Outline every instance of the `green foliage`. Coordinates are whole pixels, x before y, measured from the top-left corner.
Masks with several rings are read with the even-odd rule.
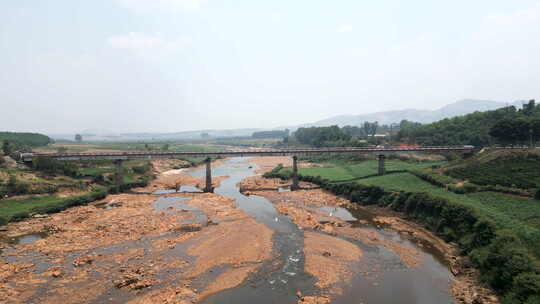
[[[32,165],[35,170],[43,172],[49,174],[62,174],[70,176],[77,176],[78,172],[76,167],[74,163],[70,162],[62,162],[46,157],[34,157],[32,163]]]
[[[50,196],[42,196],[34,197],[23,200],[0,200],[0,224],[23,219],[34,213],[51,213],[58,212],[73,206],[83,205],[96,200],[104,198],[108,192],[105,189],[101,188],[90,193],[78,196],[64,198],[52,195]]]
[[[2,146],[2,150],[4,155],[11,155],[13,151],[12,150],[12,146],[8,140],[4,140]]]
[[[413,169],[409,170],[409,172],[414,175],[428,182],[433,185],[435,185],[441,187],[445,187],[451,184],[455,184],[459,182],[458,181],[448,176],[442,175],[435,172],[425,170],[417,169]]]
[[[540,105],[536,105],[534,110],[527,110],[530,115],[518,110],[513,106],[491,111],[477,112],[462,116],[455,117],[424,125],[409,123],[401,125],[398,135],[398,139],[402,141],[416,142],[420,144],[429,145],[468,145],[483,146],[491,144],[494,139],[490,135],[490,131],[494,125],[501,121],[508,120],[515,120],[521,118],[529,120],[536,119],[540,119]]]
[[[499,185],[507,187],[516,187],[524,189],[536,188],[540,186],[540,156],[532,153],[513,153],[515,154],[505,155],[485,162],[473,160],[463,165],[448,169],[446,172],[450,176],[464,180],[468,180],[474,184],[483,185]]]
[[[347,141],[351,140],[351,136],[345,133],[337,126],[332,126],[328,127],[320,127],[300,128],[293,134],[299,143],[313,146],[318,147],[326,146],[325,145],[326,142]]]
[[[148,172],[151,168],[151,164],[148,162],[138,166],[133,166],[132,169],[134,173],[139,174],[144,174]]]
[[[252,134],[252,138],[281,138],[288,137],[289,135],[289,131],[287,128],[286,130],[282,130],[264,131],[255,132]]]
[[[540,188],[536,190],[535,197],[536,200],[540,200]]]
[[[29,184],[25,182],[19,181],[15,175],[11,174],[6,184],[4,185],[0,185],[1,186],[0,191],[0,195],[4,196],[5,195],[17,195],[28,194],[29,192]]]
[[[507,144],[514,144],[526,142],[529,138],[530,134],[529,132],[533,126],[534,122],[526,120],[525,118],[520,117],[513,119],[506,119],[498,121],[492,126],[488,134],[497,139],[500,143]],[[536,136],[540,136],[540,132],[539,134]]]
[[[53,141],[49,137],[42,134],[34,133],[5,132],[0,132],[0,141],[10,141],[8,142],[15,145],[19,145],[33,147],[46,146]]]

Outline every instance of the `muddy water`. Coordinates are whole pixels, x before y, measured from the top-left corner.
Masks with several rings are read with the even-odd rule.
[[[230,176],[226,180],[222,181],[219,187],[215,189],[215,193],[235,199],[238,207],[248,214],[274,231],[274,250],[277,258],[266,262],[260,271],[239,287],[220,292],[205,299],[202,303],[217,303],[221,304],[232,303],[238,304],[243,303],[297,303],[296,291],[301,290],[308,294],[315,291],[312,286],[316,282],[311,276],[304,272],[303,241],[303,233],[289,218],[277,212],[272,203],[265,198],[256,195],[246,196],[240,193],[237,185],[242,179],[256,175],[254,165],[241,158],[233,158],[221,166],[212,169],[213,176]],[[206,171],[202,169],[190,173],[198,177],[204,177]]]
[[[424,246],[419,246],[402,237],[398,232],[377,226],[370,220],[373,215],[351,211],[338,207],[322,207],[317,211],[351,222],[355,222],[364,229],[374,232],[380,240],[386,240],[417,248],[422,252],[422,262],[419,267],[409,268],[393,253],[384,247],[368,245],[355,240],[347,239],[361,248],[365,253],[356,269],[352,270],[355,274],[350,284],[343,284],[343,295],[333,297],[332,303],[368,303],[437,304],[451,303],[453,299],[450,294],[451,274],[438,255]],[[218,194],[234,198],[239,208],[275,231],[274,240],[274,248],[277,258],[266,263],[261,270],[238,287],[223,291],[206,298],[203,303],[297,303],[296,291],[301,291],[303,295],[311,295],[316,293],[312,286],[316,280],[303,270],[304,261],[303,250],[303,232],[289,218],[278,213],[271,202],[264,198],[255,195],[247,196],[240,193],[237,184],[244,178],[256,175],[254,165],[248,163],[245,159],[235,158],[212,170],[214,176],[230,176],[214,191]],[[198,177],[204,177],[204,169],[191,173]],[[280,267],[273,267],[276,263]]]

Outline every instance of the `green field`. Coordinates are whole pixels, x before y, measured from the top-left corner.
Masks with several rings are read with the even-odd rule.
[[[14,220],[23,218],[33,213],[48,213],[57,212],[71,206],[81,205],[104,197],[106,194],[105,188],[100,187],[89,193],[70,197],[59,197],[55,195],[36,196],[24,199],[8,199],[0,200],[0,224],[4,224]]]
[[[362,162],[352,163],[327,164],[326,167],[320,168],[300,168],[299,173],[303,175],[315,176],[319,176],[332,181],[342,181],[358,179],[374,175],[378,173],[378,160],[367,160]],[[446,162],[411,162],[395,160],[386,160],[386,169],[388,172],[395,171],[403,171],[413,169],[418,169],[429,168],[433,166],[438,166],[443,164]],[[291,169],[283,169],[287,171]]]

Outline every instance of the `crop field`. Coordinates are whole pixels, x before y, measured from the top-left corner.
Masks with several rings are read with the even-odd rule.
[[[341,181],[358,179],[373,175],[378,173],[378,160],[367,160],[357,163],[347,164],[345,163],[325,168],[300,168],[299,173],[303,175],[320,176],[326,179],[334,181]],[[446,162],[410,162],[395,160],[386,160],[386,171],[402,171],[412,169],[420,169],[432,167],[432,166],[444,164]]]
[[[471,159],[460,163],[456,166],[450,166],[446,171],[450,176],[464,180],[468,180],[473,183],[480,185],[498,185],[517,188],[526,189],[536,188],[540,187],[540,156],[538,152],[508,151],[499,151],[478,156]]]

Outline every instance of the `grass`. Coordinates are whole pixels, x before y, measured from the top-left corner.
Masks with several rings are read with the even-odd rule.
[[[446,170],[447,174],[455,178],[466,180],[479,185],[498,185],[515,188],[528,189],[540,188],[540,154],[527,151],[496,151],[483,155],[479,155],[453,166],[449,166]]]
[[[45,213],[56,212],[71,206],[84,204],[103,197],[106,193],[105,188],[100,188],[86,194],[69,197],[59,197],[55,195],[35,196],[27,199],[21,200],[14,199],[0,200],[0,224],[6,223],[11,221],[29,216],[32,213]]]
[[[479,212],[479,214],[492,218],[501,228],[512,230],[523,239],[536,256],[540,258],[540,201],[532,199],[519,197],[495,192],[480,192],[468,194],[458,194],[448,191],[443,188],[432,185],[409,173],[401,173],[369,178],[355,181],[360,184],[378,186],[388,190],[415,192],[427,192],[433,196],[447,199],[454,203],[460,204],[471,207]]]
[[[340,181],[356,179],[360,179],[365,177],[374,175],[378,173],[378,160],[367,160],[357,163],[332,163],[329,167],[317,168],[300,168],[299,173],[303,175],[319,176],[332,181]],[[410,162],[395,160],[386,160],[386,171],[403,171],[413,169],[419,169],[428,168],[435,165],[440,165],[445,162]],[[291,169],[283,169],[287,171]]]

